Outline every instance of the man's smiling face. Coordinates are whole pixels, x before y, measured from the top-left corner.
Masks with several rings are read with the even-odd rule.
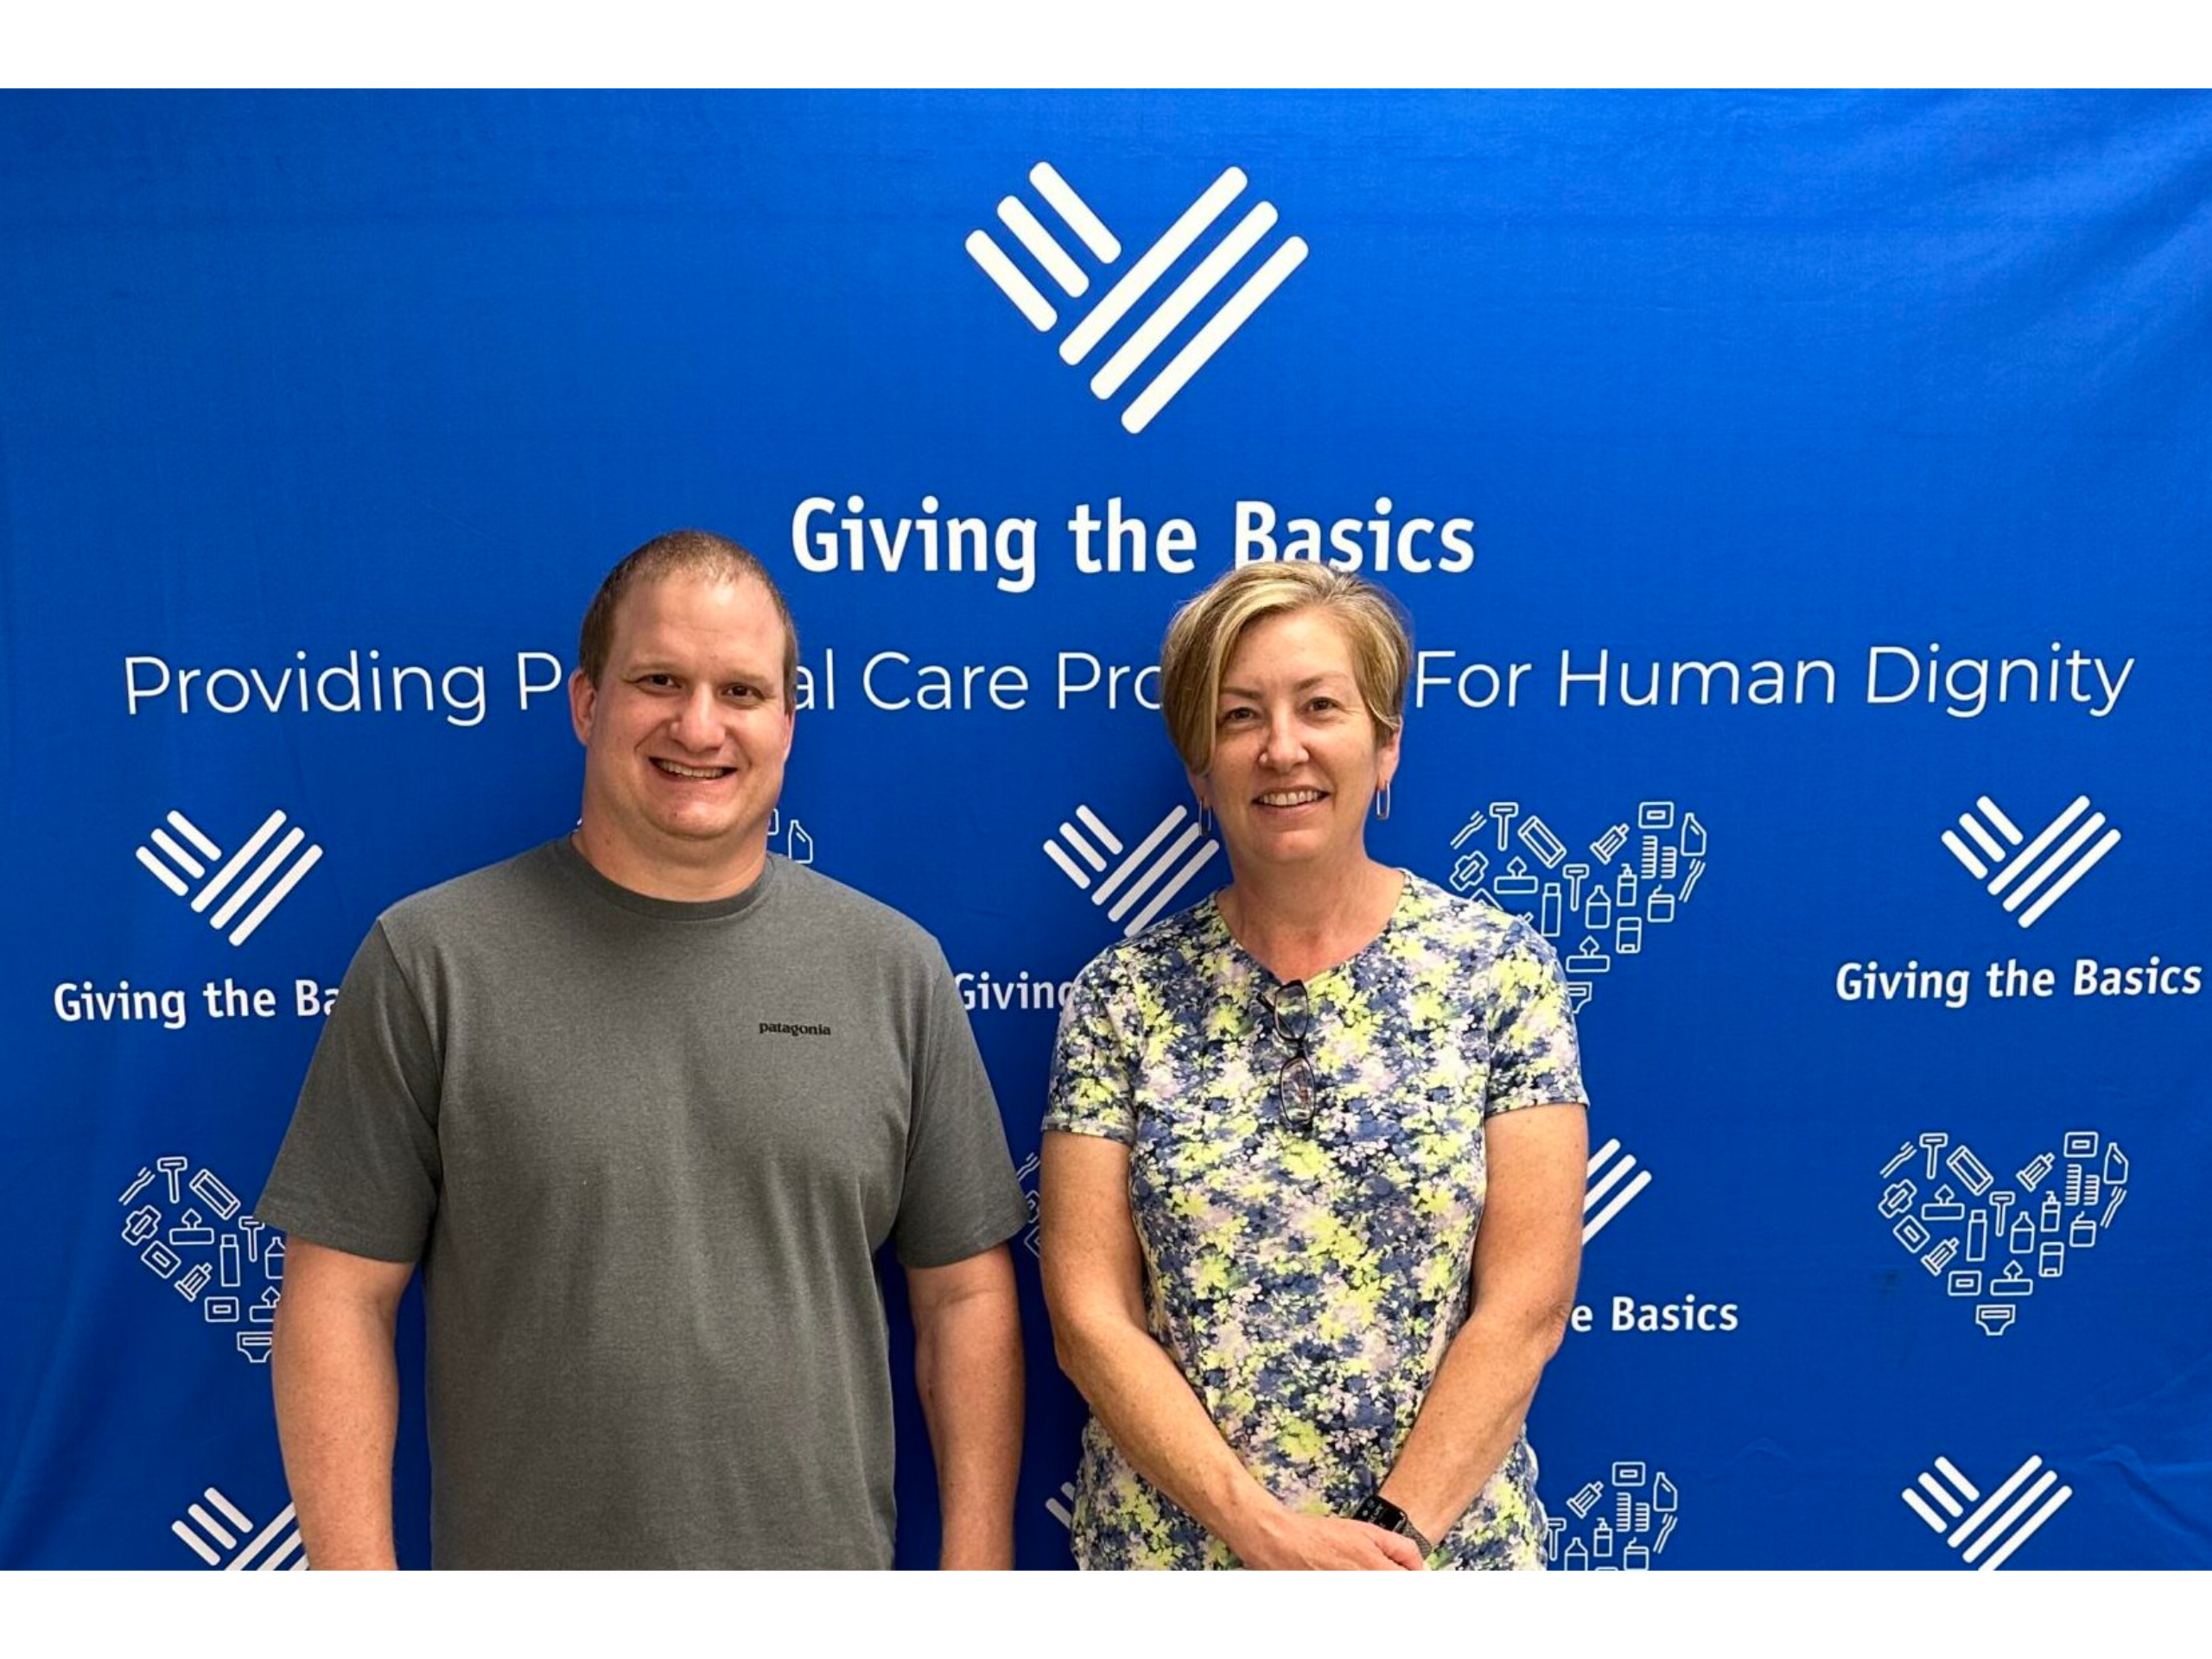
[[[758,581],[680,573],[640,585],[621,601],[605,669],[596,686],[579,671],[569,684],[574,726],[587,751],[581,846],[595,868],[623,887],[656,896],[697,899],[742,890],[758,873],[765,858],[767,822],[779,795],[795,716],[783,690],[785,632],[766,588]]]

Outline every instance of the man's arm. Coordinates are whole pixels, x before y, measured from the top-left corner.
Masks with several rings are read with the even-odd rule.
[[[1474,1251],[1472,1307],[1449,1350],[1382,1492],[1431,1541],[1440,1540],[1458,1521],[1505,1458],[1520,1433],[1540,1376],[1563,1337],[1580,1268],[1581,1198],[1586,1178],[1586,1120],[1580,1106],[1554,1105],[1495,1115],[1486,1123],[1488,1192]]]
[[[391,1478],[399,1401],[393,1337],[397,1310],[415,1267],[358,1256],[294,1236],[288,1241],[285,1281],[275,1322],[270,1369],[283,1461],[307,1557],[316,1569],[394,1569]]]
[[[947,1266],[906,1268],[910,1307],[915,1332],[915,1376],[938,1470],[942,1522],[941,1567],[945,1569],[1010,1568],[1014,1562],[1013,1525],[1023,1419],[1023,1368],[1018,1300],[1010,1255],[1003,1244]]]

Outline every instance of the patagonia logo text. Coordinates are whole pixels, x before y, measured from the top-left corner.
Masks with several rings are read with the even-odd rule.
[[[762,1020],[759,1025],[759,1034],[776,1033],[798,1036],[826,1037],[833,1035],[831,1027],[821,1024],[802,1024]]]

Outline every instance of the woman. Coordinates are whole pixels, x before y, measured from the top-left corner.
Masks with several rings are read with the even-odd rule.
[[[1106,951],[1083,972],[1064,1011],[1044,1128],[1041,1217],[1045,1282],[1061,1363],[1091,1405],[1071,1536],[1083,1567],[1541,1567],[1546,1528],[1522,1426],[1541,1368],[1562,1337],[1579,1262],[1586,1130],[1581,1086],[1573,1021],[1552,950],[1530,925],[1368,857],[1365,815],[1388,816],[1411,646],[1390,601],[1372,584],[1310,563],[1249,564],[1217,582],[1176,615],[1162,652],[1162,706],[1203,814],[1216,816],[1234,880],[1208,900]]]

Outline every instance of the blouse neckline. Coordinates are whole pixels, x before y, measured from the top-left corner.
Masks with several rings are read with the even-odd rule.
[[[1217,945],[1224,945],[1233,958],[1246,964],[1249,971],[1273,985],[1302,983],[1310,988],[1317,982],[1346,972],[1406,924],[1414,902],[1416,878],[1411,869],[1396,866],[1401,880],[1399,893],[1381,930],[1344,960],[1317,971],[1302,981],[1283,981],[1244,948],[1227,923],[1218,904],[1219,889],[1208,896],[1204,905],[1207,927],[1217,936]]]

